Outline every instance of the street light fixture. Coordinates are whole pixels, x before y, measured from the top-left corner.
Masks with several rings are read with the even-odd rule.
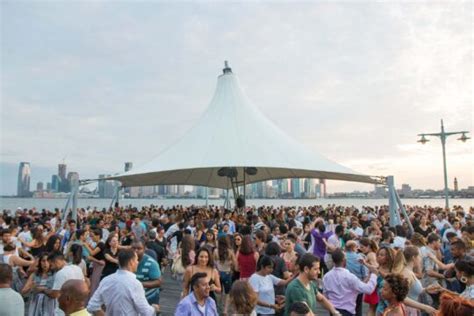
[[[446,155],[445,146],[447,137],[452,135],[463,134],[458,140],[465,142],[471,138],[465,135],[470,132],[466,131],[452,132],[445,132],[444,127],[443,120],[441,120],[441,133],[429,133],[417,134],[422,138],[417,141],[423,144],[429,141],[425,136],[435,136],[440,138],[442,146],[443,159],[444,175],[444,184],[445,202],[445,206],[447,210],[449,207],[449,193],[447,175],[446,159]]]

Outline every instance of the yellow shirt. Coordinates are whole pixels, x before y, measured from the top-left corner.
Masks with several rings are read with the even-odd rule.
[[[86,308],[82,309],[82,310],[69,314],[69,316],[91,316],[90,312],[89,314]]]

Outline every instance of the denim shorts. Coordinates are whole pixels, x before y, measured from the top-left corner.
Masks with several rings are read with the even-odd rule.
[[[230,291],[232,284],[232,272],[222,272],[220,271],[219,273],[221,285],[225,294],[228,294]]]

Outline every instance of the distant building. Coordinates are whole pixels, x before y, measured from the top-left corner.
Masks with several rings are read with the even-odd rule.
[[[304,179],[295,178],[293,179],[291,179],[291,191],[293,198],[301,198],[303,189],[302,180]]]
[[[133,163],[131,162],[125,162],[125,164],[124,171],[127,172],[131,170],[132,170],[133,167]]]
[[[76,172],[69,172],[67,176],[67,181],[69,192],[75,187],[79,185],[79,174]]]
[[[29,162],[20,162],[18,175],[17,192],[17,196],[20,197],[27,197],[31,196],[30,191],[31,167]]]
[[[60,185],[61,181],[58,175],[52,175],[51,184],[51,190],[55,192],[59,192],[60,188]]]
[[[42,182],[38,182],[36,187],[36,191],[40,192],[44,190],[44,183]]]
[[[107,175],[101,174],[103,175],[99,175],[98,188],[98,193],[100,198],[111,198],[114,196],[117,183],[116,182],[116,181],[111,180],[107,180],[103,179],[106,178],[110,176],[111,175]]]
[[[387,197],[387,193],[386,188],[385,186],[381,186],[375,185],[375,186],[373,194],[374,198],[385,198]]]
[[[403,196],[403,197],[407,198],[408,197],[412,197],[412,189],[410,185],[406,184],[402,184],[401,193]]]
[[[327,192],[326,181],[325,179],[321,179],[319,180],[321,192],[320,195],[322,198],[326,198],[327,196]]]
[[[458,182],[457,178],[455,176],[454,181],[454,191],[457,192],[459,191]]]
[[[68,182],[66,176],[67,165],[65,164],[58,164],[58,175],[59,179],[60,179],[58,192],[68,192],[70,191]]]
[[[51,182],[47,182],[46,189],[49,193],[52,189],[52,185]]]

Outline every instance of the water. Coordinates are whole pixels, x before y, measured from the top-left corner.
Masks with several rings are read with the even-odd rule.
[[[371,206],[388,205],[388,199],[247,199],[247,206],[260,206],[264,205],[283,206],[301,206],[324,205],[333,204],[345,206],[354,206],[359,208],[363,206]],[[15,210],[19,207],[24,208],[31,208],[52,210],[55,208],[63,208],[66,204],[67,199],[49,199],[27,198],[0,198],[0,210]],[[121,205],[132,205],[136,207],[146,206],[152,204],[167,207],[175,205],[182,205],[186,206],[193,205],[205,205],[205,199],[123,199],[119,201]],[[444,207],[445,199],[402,199],[402,203],[409,205],[415,205],[422,206],[427,205],[435,207]],[[110,207],[111,199],[78,199],[78,207],[84,208],[89,207],[106,208]],[[474,199],[450,199],[450,206],[458,205],[462,206],[465,210],[470,207],[474,207]],[[209,205],[224,205],[224,199],[209,199]]]

